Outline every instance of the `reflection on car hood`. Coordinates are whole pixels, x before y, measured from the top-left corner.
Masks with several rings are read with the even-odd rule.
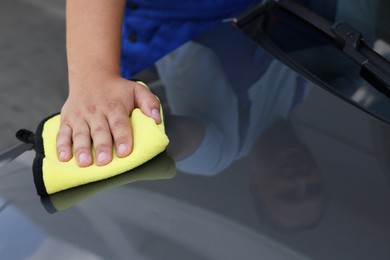
[[[238,29],[228,24],[221,24],[184,45],[157,62],[156,67],[160,80],[151,84],[153,90],[159,92],[166,116],[166,129],[171,141],[166,154],[170,162],[156,158],[149,166],[153,164],[153,178],[148,178],[147,164],[134,171],[124,174],[120,180],[112,179],[48,198],[55,211],[48,212],[35,192],[31,170],[34,153],[28,151],[0,169],[0,259],[52,259],[60,256],[97,259],[384,259],[390,258],[390,163],[390,126],[330,93],[276,59]],[[335,74],[334,81],[348,88],[340,70],[340,78]],[[325,56],[322,62],[318,59],[311,64],[317,68],[328,64]],[[388,100],[384,99],[377,104],[379,109],[388,107]]]

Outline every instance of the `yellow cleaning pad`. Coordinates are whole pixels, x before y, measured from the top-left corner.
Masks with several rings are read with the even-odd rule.
[[[60,124],[60,115],[58,114],[44,120],[37,129],[35,136],[35,145],[36,155],[33,166],[34,181],[39,195],[43,196],[71,188],[109,178],[128,171],[148,161],[165,150],[169,142],[168,138],[165,133],[164,124],[162,123],[157,125],[153,119],[148,117],[142,113],[140,109],[135,109],[129,119],[131,123],[133,131],[133,152],[127,157],[119,159],[115,153],[115,148],[112,162],[104,166],[98,166],[94,164],[88,167],[79,167],[74,156],[69,162],[61,162],[58,160],[56,146],[56,139]]]

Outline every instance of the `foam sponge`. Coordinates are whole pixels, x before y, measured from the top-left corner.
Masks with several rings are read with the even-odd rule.
[[[143,114],[140,109],[134,109],[129,119],[131,123],[133,132],[133,150],[131,154],[124,158],[118,158],[114,151],[112,162],[104,166],[97,166],[95,163],[88,167],[79,167],[74,156],[69,162],[62,162],[58,160],[56,146],[56,139],[60,124],[60,115],[58,114],[50,117],[42,121],[35,134],[35,147],[36,155],[33,165],[33,170],[34,180],[37,192],[40,196],[44,196],[75,187],[113,177],[139,166],[148,161],[165,150],[169,142],[168,138],[165,133],[164,124],[156,124],[154,120]],[[93,158],[95,162],[95,154]]]

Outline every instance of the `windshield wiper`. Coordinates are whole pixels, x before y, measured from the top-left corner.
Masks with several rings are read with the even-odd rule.
[[[240,27],[243,28],[248,24],[261,15],[271,12],[276,6],[299,18],[306,23],[312,26],[330,38],[335,45],[345,54],[360,66],[360,76],[373,86],[377,90],[390,98],[390,62],[365,44],[362,34],[352,26],[344,22],[337,22],[332,24],[331,22],[302,5],[290,0],[265,0],[253,8],[237,17],[229,20],[235,23]]]

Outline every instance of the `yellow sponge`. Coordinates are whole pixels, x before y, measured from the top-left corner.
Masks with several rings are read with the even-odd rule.
[[[130,170],[146,162],[165,150],[169,142],[168,138],[165,133],[164,124],[162,123],[157,125],[153,119],[148,117],[142,113],[140,109],[135,109],[129,119],[131,123],[133,131],[133,150],[131,154],[124,158],[118,158],[114,151],[112,162],[104,166],[98,166],[94,164],[88,167],[79,167],[74,156],[69,162],[61,162],[58,160],[56,146],[56,139],[60,124],[60,115],[58,114],[48,118],[41,123],[38,128],[35,135],[35,145],[36,155],[33,166],[34,181],[39,195],[43,196],[82,185],[112,177]],[[94,161],[96,159],[94,154]]]

